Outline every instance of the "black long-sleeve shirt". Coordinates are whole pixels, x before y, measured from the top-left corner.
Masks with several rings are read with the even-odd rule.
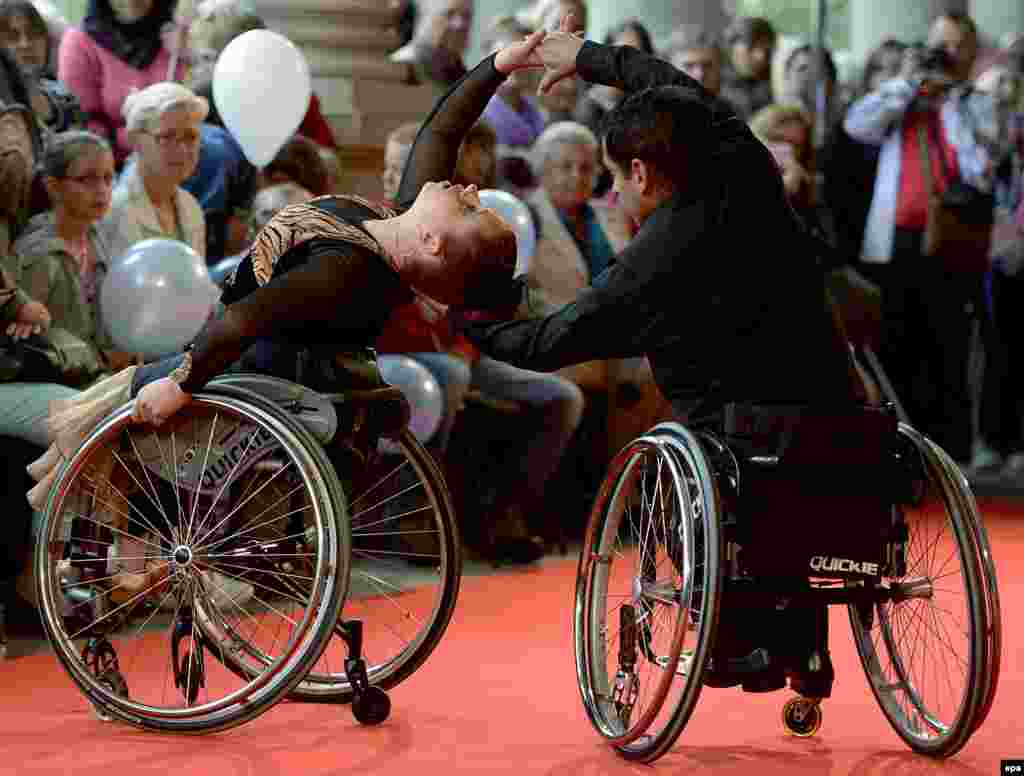
[[[629,47],[609,47],[586,42],[575,61],[579,75],[587,81],[616,86],[629,93],[656,86],[674,85],[692,89],[712,110],[714,136],[709,173],[660,203],[616,261],[571,303],[544,318],[464,325],[466,335],[490,356],[528,369],[551,370],[588,360],[648,355],[656,381],[682,420],[693,423],[716,418],[722,406],[731,400],[848,402],[853,395],[848,351],[838,338],[825,307],[824,283],[813,244],[787,202],[781,177],[770,153],[725,104],[711,97],[695,81],[668,64]]]
[[[258,339],[271,338],[303,346],[327,343],[352,346],[372,344],[393,310],[413,297],[362,223],[395,214],[352,198],[328,197],[282,210],[269,222],[266,233],[242,263],[222,299],[227,308],[222,318],[209,321],[194,341],[192,368],[181,388],[192,393],[233,363]],[[413,146],[396,199],[398,213],[410,207],[426,182],[453,178],[462,137],[478,119],[505,76],[495,69],[493,55],[464,76],[437,104],[424,123]],[[140,368],[133,382],[133,394],[148,382],[166,375],[181,362],[180,356]],[[360,233],[355,240],[330,238],[332,221],[342,231],[355,226]]]

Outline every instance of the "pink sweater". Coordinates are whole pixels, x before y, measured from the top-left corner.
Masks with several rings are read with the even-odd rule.
[[[121,110],[124,99],[133,91],[166,80],[171,52],[163,48],[146,70],[136,70],[96,43],[92,37],[82,30],[70,28],[64,34],[59,48],[58,77],[79,99],[83,111],[90,114],[88,129],[110,139],[113,128],[117,129],[115,156],[119,162],[129,155],[131,148],[127,139]],[[179,62],[177,76],[180,81],[185,66]]]

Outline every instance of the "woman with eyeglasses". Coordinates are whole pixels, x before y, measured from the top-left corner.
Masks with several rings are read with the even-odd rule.
[[[63,329],[95,347],[98,361],[111,370],[119,368],[130,360],[127,355],[114,352],[109,336],[102,326],[99,314],[99,293],[107,267],[113,257],[109,243],[97,226],[110,208],[114,176],[114,158],[110,145],[97,135],[84,131],[69,131],[55,136],[41,159],[41,176],[52,207],[32,219],[13,247],[19,266],[19,289],[49,310],[52,326]]]
[[[200,203],[180,185],[190,178],[198,162],[201,138],[201,125],[208,113],[208,101],[179,84],[162,81],[131,95],[125,101],[123,110],[129,138],[136,152],[134,163],[127,166],[114,191],[110,211],[99,227],[109,243],[112,257],[119,258],[138,241],[154,238],[176,239],[188,245],[205,258],[205,223]]]

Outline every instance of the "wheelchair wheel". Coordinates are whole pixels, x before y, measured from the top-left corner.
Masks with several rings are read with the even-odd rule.
[[[956,464],[944,450],[929,440],[928,445],[957,486],[956,491],[963,501],[961,509],[971,518],[965,521],[972,530],[980,569],[980,581],[984,588],[986,607],[986,664],[990,670],[982,672],[985,685],[980,706],[977,712],[974,724],[975,731],[985,721],[993,703],[998,683],[1001,664],[1002,626],[1001,611],[995,566],[990,544],[978,506],[968,482]]]
[[[362,653],[366,663],[368,680],[371,686],[388,690],[403,681],[422,665],[440,642],[454,611],[461,579],[461,549],[454,514],[444,479],[432,457],[412,433],[405,429],[396,440],[382,440],[362,475],[356,479],[349,493],[353,555],[349,594],[344,611],[345,620],[357,619],[363,623]],[[352,687],[343,667],[349,650],[340,635],[333,640],[304,680],[292,690],[291,697],[305,701],[350,702],[353,697]]]
[[[199,733],[227,729],[254,718],[285,696],[316,662],[331,636],[347,590],[351,549],[343,495],[322,454],[302,428],[272,405],[203,393],[161,428],[133,424],[129,406],[106,418],[63,467],[51,495],[35,555],[37,590],[46,633],[67,672],[102,716],[157,731]],[[254,668],[243,676],[226,668],[229,654]],[[232,486],[244,480],[244,491]]]
[[[612,461],[593,508],[578,569],[574,615],[574,641],[578,681],[585,710],[595,728],[627,759],[651,762],[670,749],[695,708],[717,623],[722,571],[718,495],[700,443],[678,424],[664,424],[629,444]]]
[[[849,614],[856,646],[872,691],[891,725],[914,751],[936,757],[950,757],[962,748],[985,715],[995,694],[1000,646],[1000,626],[990,618],[999,616],[994,570],[990,558],[983,564],[979,542],[985,532],[963,474],[942,450],[914,430],[901,424],[900,431],[920,469],[921,489],[911,503],[899,505],[908,531],[900,576],[884,579],[892,599],[872,606],[850,605]]]

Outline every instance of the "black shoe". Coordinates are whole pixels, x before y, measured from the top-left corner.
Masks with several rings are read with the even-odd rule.
[[[493,553],[492,562],[522,565],[533,563],[543,557],[544,553],[543,543],[535,537],[522,536],[516,537],[499,538],[495,540],[492,551]]]

